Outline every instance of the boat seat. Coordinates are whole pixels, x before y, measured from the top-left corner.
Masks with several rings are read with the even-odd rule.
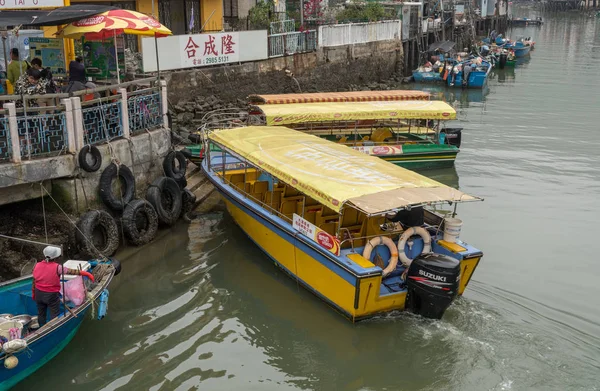
[[[244,182],[245,178],[243,173],[239,173],[237,174],[233,174],[231,175],[229,180],[232,184],[236,184],[242,182]]]
[[[316,225],[319,226],[326,223],[334,221],[337,222],[339,221],[339,215],[335,214],[333,211],[324,209],[320,211],[318,210],[316,213]],[[327,213],[330,212],[330,214],[323,216],[324,213]]]
[[[313,224],[315,224],[316,220],[316,212],[308,212],[306,213],[305,213],[303,218]]]
[[[237,182],[239,183],[235,183],[235,186],[243,192],[250,193],[251,189],[251,185],[250,183],[242,182]]]
[[[257,200],[262,201],[264,197],[264,194],[268,191],[269,183],[268,181],[256,181],[252,186],[251,191],[252,197],[256,199]]]
[[[279,211],[279,210],[281,203],[282,193],[282,189],[278,189],[280,190],[275,190],[272,192],[269,191],[264,194],[264,203],[268,206],[277,211]]]
[[[288,185],[286,185],[284,189],[284,197],[288,197],[297,196],[301,193],[298,190]]]
[[[371,140],[375,141],[376,142],[382,142],[387,138],[389,138],[393,136],[393,135],[389,128],[379,128],[375,130],[374,130],[371,135]]]
[[[317,227],[332,235],[335,237],[337,232],[339,223],[336,220],[335,222],[331,222],[323,223]]]
[[[282,214],[292,220],[293,216],[293,215],[296,211],[296,204],[299,202],[296,200],[286,200],[284,199],[281,204],[281,206],[279,210],[281,214]]]

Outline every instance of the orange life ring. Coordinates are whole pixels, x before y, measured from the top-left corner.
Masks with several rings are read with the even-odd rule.
[[[371,239],[365,246],[362,256],[370,261],[372,250],[376,247],[380,245],[386,245],[390,251],[391,256],[388,262],[388,266],[383,270],[383,277],[390,273],[396,268],[398,261],[398,254],[397,249],[393,241],[389,237],[383,236],[379,236]]]

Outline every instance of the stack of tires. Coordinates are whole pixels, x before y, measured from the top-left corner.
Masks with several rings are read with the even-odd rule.
[[[92,258],[102,255],[108,257],[114,254],[119,246],[119,240],[121,229],[128,243],[138,246],[146,244],[155,238],[159,225],[172,226],[182,214],[186,215],[194,207],[195,195],[184,187],[187,185],[185,176],[188,163],[181,152],[172,151],[164,159],[163,166],[166,176],[157,178],[147,189],[146,199],[136,199],[136,187],[134,174],[126,165],[111,163],[102,172],[99,183],[99,195],[108,210],[93,210],[83,214],[77,222],[76,237],[77,247],[80,252]],[[80,167],[89,172],[97,171],[101,165],[101,155],[94,146],[87,146],[82,149],[79,157]],[[94,164],[89,164],[89,158],[92,154],[97,156]],[[120,185],[116,192],[115,185]]]

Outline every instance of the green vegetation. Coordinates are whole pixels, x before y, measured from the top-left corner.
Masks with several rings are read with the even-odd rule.
[[[370,2],[366,4],[355,1],[337,14],[336,17],[339,23],[348,22],[369,22],[394,18],[393,12],[385,9],[384,6],[376,2]]]
[[[274,9],[274,4],[273,0],[268,0],[259,2],[249,10],[248,19],[248,24],[250,29],[269,29],[270,23],[277,20],[274,12],[271,11]]]

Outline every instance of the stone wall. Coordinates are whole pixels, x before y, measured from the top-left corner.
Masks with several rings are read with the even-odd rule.
[[[202,68],[168,73],[164,76],[167,81],[170,110],[174,130],[193,131],[207,111],[231,107],[245,108],[247,95],[258,94],[338,91],[346,91],[362,89],[386,89],[391,78],[398,82],[402,71],[402,61],[403,57],[401,41],[381,41],[364,44],[320,48],[315,52],[299,54],[232,66],[209,68]]]

